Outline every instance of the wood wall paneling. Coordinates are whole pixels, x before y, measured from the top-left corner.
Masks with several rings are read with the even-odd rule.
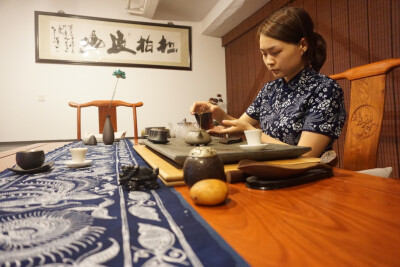
[[[349,0],[348,3],[349,25],[349,32],[350,54],[350,60],[351,66],[358,66],[370,63],[369,56],[369,35],[365,33],[369,33],[368,24],[368,7],[367,0]]]
[[[393,162],[397,162],[396,169],[393,173],[397,173],[400,177],[400,68],[396,68],[398,69],[393,70],[392,78],[393,82],[393,89],[392,94],[388,93],[387,96],[394,99],[394,114],[392,117],[395,131],[394,132],[395,136],[394,138],[393,144],[396,148],[397,159],[396,157]],[[391,3],[391,10],[392,30],[391,28],[392,43],[391,47],[392,47],[393,58],[400,58],[400,15],[400,1],[394,0]]]
[[[248,58],[247,65],[248,63],[247,69],[248,73],[247,84],[249,86],[249,90],[242,90],[247,92],[246,95],[247,100],[248,98],[252,99],[254,95],[253,93],[256,81],[255,65],[256,57],[258,60],[260,56],[255,54],[255,51],[260,51],[253,45],[257,43],[255,35],[253,30],[251,30],[246,33],[246,46],[245,48],[248,55],[247,60]],[[248,100],[244,102],[248,103]]]
[[[232,55],[232,51],[231,53],[232,47],[230,46],[226,46],[225,49],[225,56],[226,76],[228,77],[233,77],[234,75],[232,68],[233,68]],[[232,106],[231,108],[228,104],[229,103],[234,103],[234,99],[232,90],[233,84],[232,78],[231,79],[227,79],[226,84],[227,88],[230,88],[230,90],[227,90],[226,95],[226,107],[228,114],[233,114]]]
[[[289,3],[293,2],[294,1],[282,0],[278,0],[274,1],[275,3],[275,8],[279,8],[288,4]]]
[[[239,83],[237,88],[238,96],[239,99],[242,99],[242,104],[241,108],[245,108],[245,104],[243,101],[245,94],[246,93],[244,89],[247,85],[246,81],[247,81],[248,70],[247,61],[247,52],[245,48],[246,44],[247,46],[246,39],[244,38],[240,38],[239,43],[240,62],[241,70],[238,74],[238,78]]]
[[[297,6],[303,8],[304,8],[304,1],[302,0],[294,0],[290,2],[289,1],[289,6]]]
[[[317,18],[317,0],[311,0],[307,1],[304,1],[302,8],[304,8],[308,12],[312,19],[314,23],[314,28],[317,33],[318,31],[318,29],[316,24]]]
[[[322,73],[326,73],[333,74],[333,49],[332,42],[333,44],[332,37],[332,23],[331,0],[326,0],[324,1],[317,1],[317,19],[314,23],[317,30],[319,34],[323,36],[326,42],[327,46],[327,56],[326,61],[324,65],[321,70]]]
[[[272,0],[221,39],[226,51],[227,81],[227,102],[228,112],[233,116],[238,117],[243,113],[265,83],[274,79],[263,63],[256,34],[258,25],[274,10],[285,5],[300,6],[307,10],[315,22],[315,30],[323,36],[327,43],[327,59],[321,71],[325,76],[341,72],[349,68],[358,66],[389,58],[400,58],[400,1],[395,0]],[[388,76],[386,92],[385,112],[379,149],[378,167],[392,166],[394,168],[392,177],[399,177],[400,139],[400,69],[396,69]],[[348,108],[350,83],[346,81],[338,82],[344,90],[347,108]],[[344,135],[342,135],[334,146],[340,157],[344,142]]]
[[[232,106],[232,115],[236,117],[236,115],[239,109],[238,106],[239,105],[241,101],[238,95],[237,96],[238,76],[238,69],[237,71],[239,58],[237,55],[238,53],[237,42],[233,43],[232,43],[231,47],[232,57],[231,61],[232,63],[232,77],[231,75],[232,83],[232,88],[230,88],[232,92],[232,96],[234,100],[235,101],[227,103],[229,107],[231,104]]]
[[[332,48],[332,58],[331,63],[333,67],[333,73],[340,73],[350,68],[350,53],[349,30],[348,24],[349,25],[348,0],[337,0],[331,3],[331,31],[332,35],[330,41],[330,45]],[[344,97],[346,100],[350,99],[350,81],[342,80],[338,81],[344,92]],[[345,135],[343,134],[339,138],[336,143],[336,150],[340,156],[343,152],[345,139]],[[346,110],[349,111],[349,101],[346,101]],[[347,128],[347,123],[346,126],[342,129],[342,133],[346,132]],[[340,164],[342,164],[342,157],[340,157]]]

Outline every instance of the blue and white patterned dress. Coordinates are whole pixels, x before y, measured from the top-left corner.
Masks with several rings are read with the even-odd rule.
[[[342,89],[335,81],[326,76],[321,74],[310,68],[305,68],[292,79],[288,83],[282,78],[266,83],[246,112],[252,118],[258,120],[264,133],[287,144],[296,145],[298,144],[302,131],[310,131],[328,136],[332,139],[324,151],[331,149],[334,141],[339,137],[346,118],[346,114]]]

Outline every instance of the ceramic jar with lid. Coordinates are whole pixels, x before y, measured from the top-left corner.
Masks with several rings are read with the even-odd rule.
[[[183,170],[183,175],[185,183],[190,187],[198,181],[205,179],[212,179],[210,178],[219,179],[223,181],[226,180],[223,161],[221,159],[214,148],[203,146],[192,148],[189,154],[184,163]]]

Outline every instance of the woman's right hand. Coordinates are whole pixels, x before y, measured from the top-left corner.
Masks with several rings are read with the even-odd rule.
[[[194,102],[190,109],[190,113],[193,115],[197,113],[205,113],[212,112],[212,107],[214,106],[210,103],[206,102]]]
[[[226,113],[223,109],[216,105],[214,105],[208,102],[194,102],[190,109],[191,114],[193,115],[197,113],[206,113],[211,112],[212,114],[212,118],[218,122],[219,123],[220,123],[225,119],[234,119]]]

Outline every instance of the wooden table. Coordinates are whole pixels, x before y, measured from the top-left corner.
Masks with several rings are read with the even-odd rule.
[[[387,179],[334,168],[334,177],[309,184],[285,189],[267,191],[248,189],[243,183],[229,184],[229,199],[224,205],[211,207],[194,205],[189,196],[189,189],[185,186],[175,188],[209,224],[218,233],[252,266],[400,266],[400,181],[396,179]],[[0,169],[11,167],[15,162],[15,154],[20,149],[0,153]],[[51,143],[49,144],[39,144],[35,148],[49,151],[66,143]]]
[[[284,189],[266,191],[249,189],[242,183],[229,185],[229,199],[225,205],[213,207],[195,206],[189,196],[189,191],[187,186],[176,188],[201,216],[243,257],[253,266],[400,266],[400,180],[377,177],[334,168],[334,177],[310,184]]]

